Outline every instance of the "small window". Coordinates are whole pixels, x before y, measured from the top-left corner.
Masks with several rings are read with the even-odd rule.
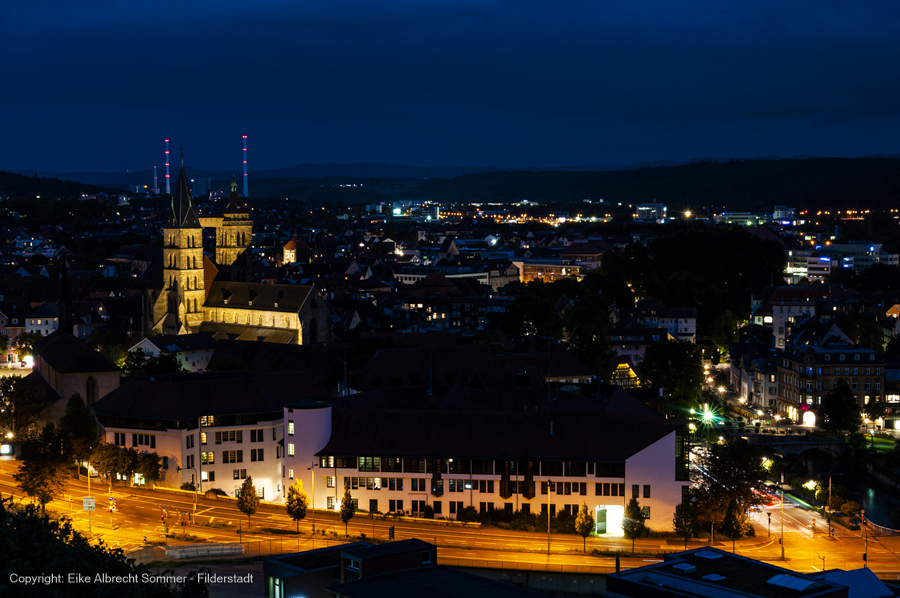
[[[643,488],[643,498],[650,498],[651,496],[650,492],[651,486],[649,485],[644,485]]]
[[[632,486],[632,497],[635,498],[639,498],[639,485],[636,484]]]
[[[432,554],[430,550],[428,551],[422,551],[422,564],[428,564],[432,562]]]
[[[642,509],[642,515],[644,519],[649,519],[650,517],[650,507],[645,505]]]

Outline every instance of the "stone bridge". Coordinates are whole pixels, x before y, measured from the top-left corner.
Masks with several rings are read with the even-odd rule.
[[[828,452],[837,456],[843,454],[845,447],[844,439],[839,437],[801,436],[802,437],[765,434],[748,434],[744,436],[750,445],[773,450],[778,452],[784,456],[791,455],[798,455],[806,451],[816,449]]]

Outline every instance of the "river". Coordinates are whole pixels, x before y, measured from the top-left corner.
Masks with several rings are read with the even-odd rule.
[[[865,511],[866,518],[876,524],[894,529],[900,529],[900,496],[894,491],[870,477],[863,466],[846,457],[837,458],[825,453],[812,451],[802,454],[799,460],[806,465],[811,476],[818,476],[826,489],[830,472],[832,484],[844,486],[848,489],[848,498],[859,503]]]

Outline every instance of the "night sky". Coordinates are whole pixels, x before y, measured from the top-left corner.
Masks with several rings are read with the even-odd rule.
[[[773,155],[855,156],[900,153],[900,2],[778,0],[751,2],[720,0],[527,1],[339,0],[5,0],[0,3],[3,77],[0,86],[0,170],[123,171],[162,166],[163,138],[184,142],[189,166],[217,169],[240,169],[242,134],[248,134],[251,171],[310,162],[377,162],[418,165],[566,166]]]

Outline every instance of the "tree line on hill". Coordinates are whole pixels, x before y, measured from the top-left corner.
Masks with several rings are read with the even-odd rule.
[[[773,205],[850,208],[854,207],[877,208],[894,207],[900,183],[900,158],[813,158],[809,159],[707,161],[678,166],[658,166],[631,170],[592,172],[527,171],[474,173],[449,179],[432,179],[407,193],[412,197],[445,201],[519,201],[523,199],[541,202],[594,200],[603,199],[614,206],[618,203],[633,204],[657,201],[671,205],[699,208],[703,206],[724,206],[729,210],[770,212]]]

